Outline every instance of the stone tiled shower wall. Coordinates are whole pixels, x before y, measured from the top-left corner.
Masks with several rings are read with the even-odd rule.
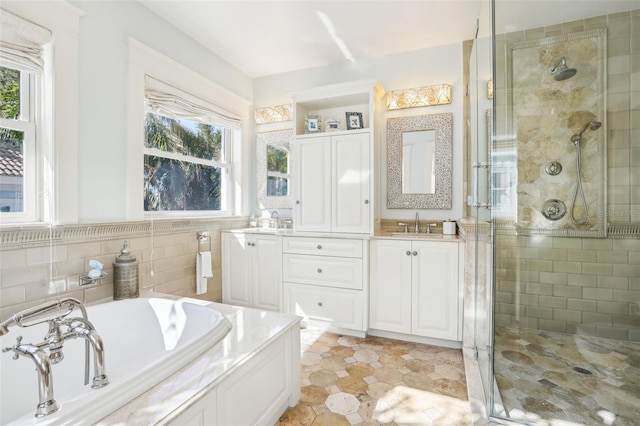
[[[625,239],[571,238],[532,236],[517,236],[505,229],[499,231],[495,238],[496,324],[570,333],[580,333],[624,340],[640,341],[640,239]],[[609,223],[640,224],[640,10],[627,12],[528,30],[497,37],[496,56],[496,84],[507,82],[504,45],[508,44],[607,27],[607,211]],[[508,88],[496,86],[497,117],[496,128],[498,135],[507,135],[507,126],[499,99],[504,99]]]
[[[139,262],[139,277],[140,289],[221,302],[221,245],[220,230],[227,228],[241,228],[247,225],[246,220],[237,219],[233,221],[205,221],[198,227],[198,231],[209,231],[211,238],[212,266],[214,277],[209,279],[207,293],[197,296],[195,288],[195,267],[197,251],[209,250],[209,243],[198,243],[197,231],[191,230],[134,236],[125,233],[104,239],[17,249],[0,250],[0,318],[4,319],[11,314],[62,295],[74,297],[83,302],[89,302],[113,296],[113,269],[112,264],[122,248],[125,240],[129,241],[130,248]],[[79,287],[79,276],[89,270],[88,263],[91,258],[104,263],[104,270],[109,274],[99,284]]]

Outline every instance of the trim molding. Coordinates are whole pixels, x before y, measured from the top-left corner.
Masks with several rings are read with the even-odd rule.
[[[178,219],[150,220],[135,222],[124,222],[93,224],[21,227],[12,227],[0,230],[0,251],[39,247],[63,245],[67,244],[109,240],[122,237],[124,234],[128,237],[138,237],[142,236],[201,231],[204,227],[209,230],[243,228],[248,226],[248,217],[234,217],[232,218],[198,219]]]

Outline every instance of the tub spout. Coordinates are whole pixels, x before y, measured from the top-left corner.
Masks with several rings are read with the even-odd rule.
[[[51,368],[51,363],[47,355],[35,345],[21,343],[22,336],[18,336],[17,343],[13,347],[3,348],[3,352],[14,351],[13,359],[16,360],[21,356],[32,359],[35,365],[38,376],[39,402],[36,409],[35,417],[43,417],[57,411],[59,406],[54,397],[53,384],[53,380]]]
[[[78,318],[73,318],[66,321],[69,327],[69,331],[62,336],[64,340],[77,337],[85,339],[93,348],[94,368],[94,375],[91,387],[96,390],[109,384],[109,380],[106,373],[104,347],[103,341],[89,320]],[[81,323],[78,325],[72,326],[73,323]]]

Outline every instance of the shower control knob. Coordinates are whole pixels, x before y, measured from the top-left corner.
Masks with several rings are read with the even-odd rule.
[[[562,171],[562,164],[555,160],[550,160],[552,161],[548,161],[545,165],[545,171],[548,175],[555,176],[561,173]]]

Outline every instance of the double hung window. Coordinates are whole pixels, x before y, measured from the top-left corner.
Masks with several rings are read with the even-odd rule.
[[[148,76],[145,80],[145,130],[144,153],[144,212],[207,212],[207,214],[226,214],[231,203],[230,178],[231,171],[230,152],[233,140],[240,128],[240,120],[220,108],[204,100]]]
[[[42,211],[42,197],[37,197],[43,186],[43,176],[38,170],[39,156],[42,150],[38,148],[37,131],[41,116],[42,84],[44,68],[44,45],[50,41],[52,32],[3,10],[0,16],[0,120],[0,221],[4,223],[11,222],[33,222],[41,219]]]

